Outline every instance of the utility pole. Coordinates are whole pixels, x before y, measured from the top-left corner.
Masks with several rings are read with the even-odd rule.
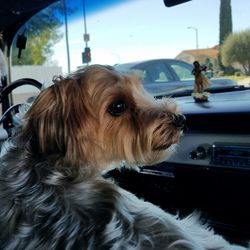
[[[198,28],[194,27],[188,27],[186,28],[195,30],[196,40],[196,46],[197,56],[199,54],[199,50],[198,39]]]
[[[89,47],[88,46],[88,42],[90,39],[90,37],[88,33],[87,32],[87,28],[86,13],[86,9],[85,0],[83,0],[83,11],[84,27],[84,32],[83,37],[85,44],[85,48],[83,53],[82,54],[82,62],[87,64],[88,65],[91,60],[91,51]]]
[[[67,13],[66,0],[63,0],[64,9],[64,13],[65,29],[65,33],[66,43],[67,57],[67,61],[68,73],[70,73],[70,53],[69,48],[68,33],[68,26]]]
[[[86,15],[86,9],[85,0],[83,0],[83,11],[84,27],[84,35],[85,47],[88,47],[89,35],[87,32],[87,28]]]

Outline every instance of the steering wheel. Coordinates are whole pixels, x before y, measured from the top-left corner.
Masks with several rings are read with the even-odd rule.
[[[23,78],[18,80],[17,80],[13,82],[7,86],[5,87],[1,90],[0,101],[7,95],[11,93],[12,91],[18,87],[25,85],[31,85],[37,87],[40,91],[42,87],[42,83],[39,82],[39,81],[29,78]]]
[[[2,104],[2,111],[3,115],[0,118],[0,126],[3,122],[3,128],[7,130],[9,136],[11,136],[11,130],[14,126],[13,121],[13,111],[17,114],[19,107],[24,104],[17,104],[10,106],[9,101],[8,95],[15,89],[21,86],[26,85],[31,85],[41,90],[43,85],[39,81],[29,78],[23,78],[13,82],[7,86],[2,89],[0,93],[0,101]]]

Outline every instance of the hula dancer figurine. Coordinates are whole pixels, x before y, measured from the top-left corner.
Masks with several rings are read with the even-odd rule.
[[[192,95],[196,102],[197,101],[207,101],[209,96],[209,93],[205,91],[211,83],[208,79],[203,73],[202,71],[206,72],[207,68],[205,65],[201,66],[198,61],[194,61],[193,66],[194,64],[194,67],[192,71],[192,74],[195,75],[195,80],[194,89]]]

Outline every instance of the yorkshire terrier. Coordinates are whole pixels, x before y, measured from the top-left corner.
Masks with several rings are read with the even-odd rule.
[[[93,65],[77,71],[64,78],[60,77],[54,80],[54,84],[42,91],[26,114],[21,131],[10,149],[1,157],[0,171],[0,249],[7,250],[57,250],[61,249],[70,250],[84,249],[93,250],[108,250],[191,249],[200,250],[244,249],[243,247],[232,245],[199,222],[196,216],[179,219],[150,203],[139,199],[101,176],[102,170],[112,166],[138,166],[153,164],[164,160],[170,155],[180,138],[185,121],[173,100],[169,99],[156,100],[144,90],[137,76],[116,72],[111,66]]]

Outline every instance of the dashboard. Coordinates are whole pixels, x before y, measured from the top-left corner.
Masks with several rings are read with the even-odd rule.
[[[228,134],[208,133],[191,133],[186,134],[182,139],[175,153],[172,157],[168,159],[168,162],[183,164],[200,165],[210,167],[220,167],[243,168],[250,170],[250,135],[232,135]]]
[[[199,165],[211,167],[226,167],[250,169],[250,90],[230,92],[211,95],[210,102],[197,103],[190,99],[190,97],[185,97],[177,99],[177,103],[179,104],[181,110],[186,116],[188,128],[181,140],[175,153],[168,161],[173,163]]]

